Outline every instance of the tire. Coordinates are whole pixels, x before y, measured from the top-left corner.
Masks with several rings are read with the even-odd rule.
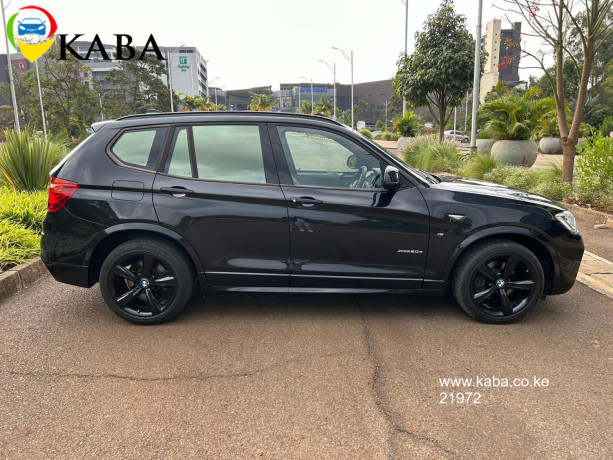
[[[192,295],[194,284],[194,274],[189,261],[176,248],[162,240],[154,239],[135,239],[122,244],[109,253],[102,265],[100,275],[100,289],[107,306],[120,317],[135,324],[158,324],[168,321],[180,313]]]
[[[482,322],[493,324],[505,324],[513,322],[527,314],[540,299],[544,289],[544,272],[538,258],[525,246],[509,240],[498,239],[485,242],[468,249],[456,266],[454,272],[452,290],[457,303],[472,317]]]
[[[464,143],[468,143],[469,141],[469,139],[467,138],[463,138],[461,142]]]

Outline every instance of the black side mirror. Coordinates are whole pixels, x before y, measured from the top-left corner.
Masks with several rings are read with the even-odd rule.
[[[397,187],[400,183],[400,177],[399,170],[395,167],[389,165],[385,167],[383,179],[383,187],[387,189],[391,189]]]

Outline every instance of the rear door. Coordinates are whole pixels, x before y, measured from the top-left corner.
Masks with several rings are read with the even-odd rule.
[[[428,209],[420,192],[405,179],[404,185],[395,190],[382,189],[381,173],[386,165],[384,161],[346,135],[322,128],[280,124],[269,126],[283,191],[288,201],[291,248],[291,287],[391,289],[421,288],[423,280],[428,247],[429,219]]]
[[[289,283],[289,245],[288,216],[284,197],[280,187],[265,126],[254,124],[216,124],[175,126],[162,171],[156,175],[153,189],[155,209],[161,224],[178,232],[194,247],[203,264],[209,284],[221,286],[254,286],[287,287]]]

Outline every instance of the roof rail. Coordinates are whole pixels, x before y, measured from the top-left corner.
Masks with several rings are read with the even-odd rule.
[[[172,117],[204,115],[213,116],[217,114],[227,114],[242,115],[257,116],[268,115],[281,116],[291,118],[307,118],[311,119],[315,118],[322,121],[325,121],[339,125],[346,126],[336,120],[318,115],[313,115],[284,112],[267,112],[245,111],[190,111],[188,112],[162,112],[138,114],[134,114],[121,117],[116,120],[120,120],[153,117]]]

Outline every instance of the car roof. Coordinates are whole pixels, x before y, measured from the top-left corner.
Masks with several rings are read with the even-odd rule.
[[[291,121],[303,123],[305,122],[319,125],[326,124],[336,126],[345,127],[345,125],[337,121],[321,116],[300,114],[284,112],[264,112],[242,111],[195,111],[193,112],[159,112],[143,114],[138,114],[121,117],[116,120],[105,121],[92,124],[92,130],[97,131],[103,126],[111,123],[118,128],[137,126],[160,124],[175,124],[222,121],[226,122],[230,121],[241,122],[251,121],[252,122],[262,122]]]
[[[45,22],[39,18],[24,18],[24,19],[19,22],[32,21],[37,21],[41,23]]]

